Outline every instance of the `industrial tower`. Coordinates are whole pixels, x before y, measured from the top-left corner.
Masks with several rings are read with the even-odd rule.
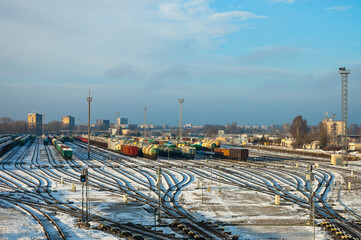
[[[182,105],[184,102],[184,98],[180,98],[182,99],[178,99],[178,100],[180,104],[180,114],[179,129],[179,141],[181,141],[182,137]]]
[[[347,136],[348,116],[348,74],[350,74],[350,70],[349,70],[344,67],[340,67],[339,70],[339,74],[341,74],[341,115],[342,119],[341,119],[344,124],[341,139],[342,150],[343,162],[344,164],[347,163],[347,159],[348,145]]]

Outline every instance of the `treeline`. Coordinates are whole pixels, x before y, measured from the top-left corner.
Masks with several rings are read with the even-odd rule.
[[[27,122],[23,120],[17,120],[15,121],[8,117],[4,117],[0,118],[0,134],[21,134],[28,133]]]
[[[0,134],[34,134],[34,129],[29,129],[28,126],[27,122],[23,120],[14,120],[8,117],[3,117],[1,118],[0,119]],[[62,126],[62,122],[58,121],[52,121],[44,125],[45,132],[55,132],[61,130],[73,130],[69,127]],[[87,128],[83,126],[82,125],[80,130],[86,130]],[[76,128],[79,129],[79,127]]]

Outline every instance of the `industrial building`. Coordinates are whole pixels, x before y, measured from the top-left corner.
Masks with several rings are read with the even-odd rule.
[[[328,118],[324,119],[323,119],[322,123],[326,126],[327,131],[327,135],[331,137],[336,139],[337,137],[338,136],[343,135],[345,127],[345,123],[342,121],[335,121],[331,119],[326,119]]]
[[[28,116],[28,126],[29,132],[33,134],[40,135],[42,134],[42,123],[43,125],[42,118],[42,114],[34,113],[29,113]]]

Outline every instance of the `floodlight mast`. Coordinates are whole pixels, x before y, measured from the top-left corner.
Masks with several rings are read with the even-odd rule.
[[[342,129],[341,142],[342,148],[343,164],[347,164],[347,159],[348,145],[347,136],[348,130],[347,132],[348,124],[348,74],[350,74],[350,70],[349,70],[344,67],[340,67],[339,70],[339,74],[341,74],[341,116],[343,124]]]
[[[178,101],[180,104],[180,113],[179,128],[179,141],[181,141],[182,137],[182,105],[184,102],[184,98],[180,98],[182,99],[178,99]]]
[[[86,99],[88,103],[88,161],[90,158],[90,104],[93,100],[92,96],[91,98],[90,95],[90,88],[89,90],[89,95]]]

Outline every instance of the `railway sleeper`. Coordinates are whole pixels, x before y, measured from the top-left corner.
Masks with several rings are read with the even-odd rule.
[[[131,238],[134,240],[144,240],[144,237],[143,237],[139,235],[135,235]]]
[[[111,228],[110,230],[112,234],[118,235],[122,232],[121,231],[119,228],[115,227],[111,227]]]
[[[121,236],[124,237],[132,237],[132,234],[130,232],[126,231],[121,231]]]

